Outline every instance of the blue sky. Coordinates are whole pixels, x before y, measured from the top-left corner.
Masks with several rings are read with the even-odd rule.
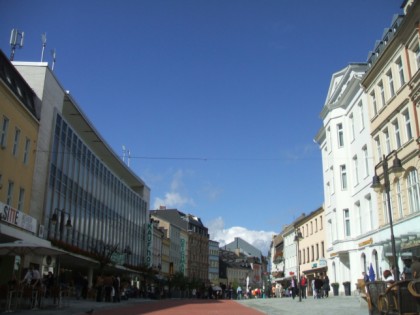
[[[0,49],[10,55],[9,39],[11,28],[17,28],[25,32],[24,47],[16,51],[15,61],[41,61],[41,33],[47,33],[47,45],[44,61],[52,62],[50,50],[56,49],[55,74],[114,150],[122,156],[122,145],[131,151],[130,167],[151,187],[151,209],[163,205],[199,216],[210,229],[211,237],[222,242],[230,242],[237,235],[266,250],[272,235],[302,213],[309,213],[323,204],[323,192],[320,150],[313,140],[322,123],[318,115],[323,107],[332,74],[353,62],[365,62],[369,52],[400,8],[402,1],[364,0],[311,0],[295,1],[273,0],[190,0],[106,1],[0,0]]]

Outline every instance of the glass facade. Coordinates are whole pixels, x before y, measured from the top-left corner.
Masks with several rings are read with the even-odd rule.
[[[105,247],[118,245],[118,253],[125,258],[121,261],[134,266],[145,263],[145,230],[148,219],[148,204],[139,193],[134,191],[116,176],[82,140],[59,114],[57,114],[51,153],[46,205],[46,212],[44,224],[49,227],[47,238],[61,242],[83,252],[93,252]],[[70,218],[72,229],[64,229],[64,225]],[[58,219],[57,224],[52,224],[51,219],[55,213]]]

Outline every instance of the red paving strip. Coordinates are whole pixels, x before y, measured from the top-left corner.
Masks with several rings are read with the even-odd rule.
[[[123,315],[155,315],[258,315],[265,314],[254,309],[246,307],[234,301],[228,300],[164,300],[160,301],[156,301],[143,303],[124,307],[105,310],[98,309],[94,311],[93,315],[116,315],[114,314]]]

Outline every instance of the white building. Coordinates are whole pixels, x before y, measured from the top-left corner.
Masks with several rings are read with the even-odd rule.
[[[321,113],[323,121],[323,126],[316,136],[316,140],[320,147],[322,154],[324,186],[326,237],[326,255],[330,281],[341,283],[347,281],[355,283],[363,271],[367,271],[374,251],[377,259],[377,250],[369,246],[373,244],[373,235],[377,232],[378,226],[377,210],[374,192],[370,187],[374,168],[372,154],[367,98],[360,85],[361,79],[367,68],[367,64],[351,64],[343,69],[333,74],[326,101]]]

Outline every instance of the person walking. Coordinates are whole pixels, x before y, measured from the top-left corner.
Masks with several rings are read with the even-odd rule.
[[[242,289],[240,285],[238,285],[237,290],[237,299],[240,300],[242,299]]]
[[[307,279],[305,275],[302,275],[301,278],[300,285],[301,295],[302,299],[306,299],[307,297],[306,288],[307,290]]]
[[[330,289],[330,283],[329,278],[326,274],[324,278],[323,289],[324,297],[328,298]]]
[[[323,285],[323,281],[320,278],[320,276],[316,276],[315,280],[315,284],[314,284],[316,292],[317,292],[317,296],[316,294],[317,299],[319,299],[323,297],[322,294],[323,294],[322,289]]]
[[[297,291],[297,285],[296,278],[294,275],[291,280],[291,286],[290,284],[291,290],[292,298],[295,299]]]

